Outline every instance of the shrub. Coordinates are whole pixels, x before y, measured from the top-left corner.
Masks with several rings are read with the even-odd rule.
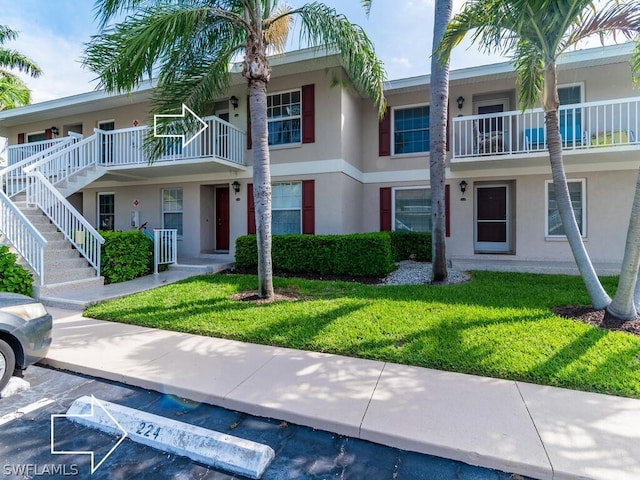
[[[432,237],[430,233],[406,232],[395,232],[390,232],[391,240],[392,257],[394,262],[411,259],[418,261],[432,262]]]
[[[374,232],[376,233],[340,235],[275,235],[272,239],[272,259],[274,269],[295,273],[313,273],[327,275],[343,275],[365,277],[378,277],[386,275],[393,269],[390,236],[385,232]],[[257,248],[255,235],[239,237],[236,241],[236,267],[242,269],[257,268]]]
[[[105,240],[101,250],[101,273],[105,279],[105,283],[117,283],[127,281],[150,273],[153,269],[153,241],[142,232],[134,230],[122,232],[100,231]]]
[[[20,264],[16,263],[16,255],[10,252],[5,244],[0,247],[0,291],[16,293],[32,296],[33,292],[32,288],[33,280],[32,274]]]

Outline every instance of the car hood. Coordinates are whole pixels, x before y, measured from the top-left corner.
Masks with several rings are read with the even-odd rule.
[[[26,304],[31,303],[35,303],[38,301],[30,297],[21,294],[4,292],[0,292],[0,308],[9,306]]]

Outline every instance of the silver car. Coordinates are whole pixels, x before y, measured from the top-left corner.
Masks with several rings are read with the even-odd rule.
[[[21,376],[24,369],[46,356],[52,340],[52,318],[42,304],[30,297],[13,293],[0,292],[0,391],[5,387],[12,375]]]

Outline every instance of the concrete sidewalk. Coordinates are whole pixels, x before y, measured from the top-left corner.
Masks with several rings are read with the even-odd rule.
[[[640,401],[616,397],[473,376],[332,355],[256,345],[89,319],[77,312],[50,307],[54,320],[54,343],[45,362],[51,366],[147,388],[260,416],[274,418],[396,447],[541,479],[585,479],[620,480],[640,478]]]

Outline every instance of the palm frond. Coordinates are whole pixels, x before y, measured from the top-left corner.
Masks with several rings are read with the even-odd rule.
[[[576,44],[585,39],[598,34],[603,42],[606,36],[611,36],[615,37],[620,35],[629,40],[637,38],[640,33],[640,1],[634,0],[621,3],[615,0],[611,0],[602,8],[598,10],[586,9],[575,19],[569,31],[563,46],[565,49]]]
[[[312,47],[318,47],[330,51],[335,49],[342,58],[343,65],[358,92],[372,99],[381,117],[386,108],[386,101],[384,96],[383,87],[386,75],[382,62],[377,58],[373,44],[362,28],[349,22],[345,16],[338,14],[336,10],[318,2],[313,2],[291,12],[299,16],[301,20],[301,28],[300,33],[302,40]]]
[[[544,60],[542,55],[538,48],[529,42],[522,40],[513,56],[516,73],[516,79],[518,87],[518,100],[522,110],[534,107],[540,98],[543,89],[544,79],[543,75],[545,66]]]
[[[30,90],[26,84],[20,79],[12,75],[6,75],[0,74],[0,111],[10,109],[29,104],[31,100]]]
[[[7,26],[3,25],[0,25],[0,45],[5,43],[6,41],[10,40],[14,40],[18,37],[18,33]]]
[[[7,68],[14,69],[28,74],[33,77],[37,77],[41,75],[42,71],[38,65],[32,60],[23,54],[15,50],[11,50],[0,48],[0,66]]]

